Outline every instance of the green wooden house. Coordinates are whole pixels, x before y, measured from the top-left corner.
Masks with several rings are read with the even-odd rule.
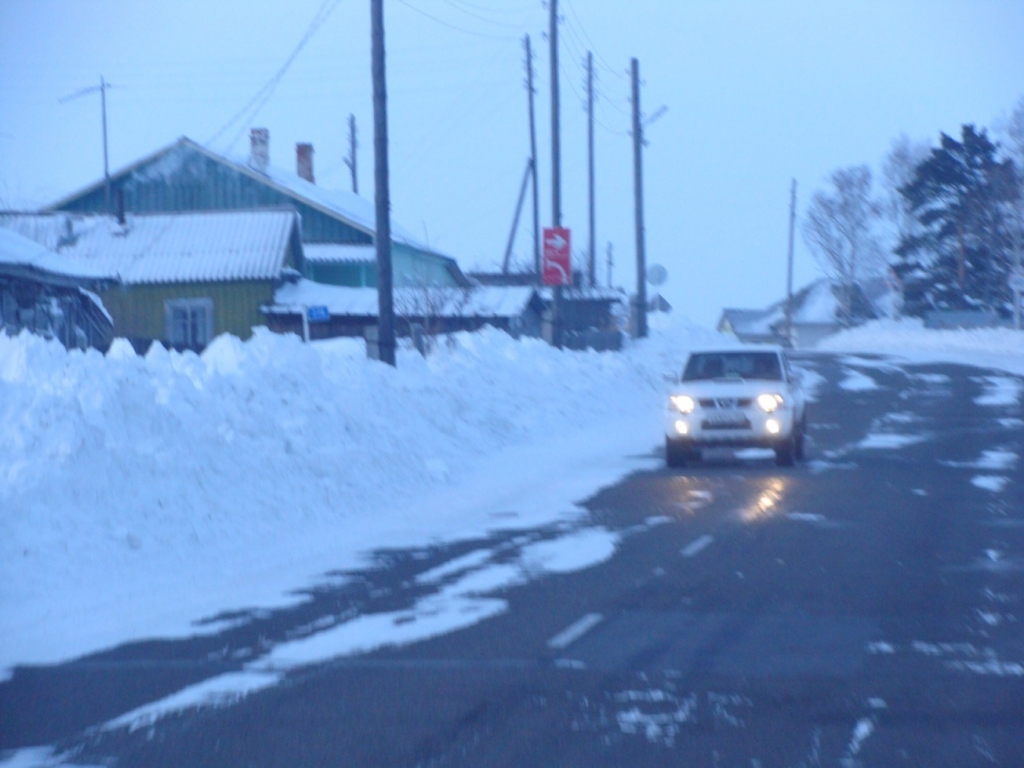
[[[121,210],[133,213],[171,213],[289,207],[298,212],[301,220],[301,238],[307,252],[302,274],[315,282],[357,287],[376,286],[375,215],[373,203],[347,191],[325,190],[314,183],[311,145],[297,145],[297,166],[295,174],[269,165],[269,133],[264,129],[253,129],[249,158],[228,158],[185,137],[113,174],[108,185],[102,180],[51,205],[45,212],[111,213]],[[453,259],[431,249],[397,224],[391,223],[394,286],[462,286],[470,284]]]

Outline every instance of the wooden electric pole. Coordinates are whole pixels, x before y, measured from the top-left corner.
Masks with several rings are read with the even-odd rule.
[[[531,44],[529,35],[525,35],[525,41],[529,111],[531,174],[532,184],[533,242],[533,251],[534,269],[537,283],[540,283],[541,268],[540,259],[540,240],[541,234],[539,222],[539,202],[535,121],[534,103],[533,66]]]
[[[376,249],[379,316],[377,341],[380,360],[392,366],[396,365],[393,293],[393,279],[391,253],[386,83],[383,6],[383,0],[371,0],[371,32],[374,132],[375,206],[376,231],[375,239]]]
[[[558,58],[558,27],[557,0],[548,0],[549,10],[549,28],[552,136],[552,227],[562,227],[560,162],[560,120]],[[562,348],[562,285],[554,285],[552,291],[552,344],[557,348]]]
[[[594,138],[593,89],[593,61],[592,52],[587,53],[587,102],[588,124],[588,166],[589,220],[589,247],[588,258],[589,284],[592,288],[596,285],[595,196]]]
[[[350,113],[348,122],[349,134],[349,152],[348,157],[344,161],[350,170],[351,174],[352,193],[358,194],[357,159],[357,133],[355,115]]]
[[[559,93],[558,52],[558,33],[557,0],[548,0],[549,10],[549,38],[550,60],[551,102],[552,137],[552,204],[553,208],[552,227],[561,227],[561,190],[560,167],[560,116]]]
[[[793,179],[791,185],[791,192],[787,265],[787,294],[784,317],[785,334],[784,343],[786,347],[793,347],[792,326],[793,271],[795,218],[796,204],[797,181]]]
[[[642,153],[643,139],[640,106],[640,85],[638,60],[634,57],[631,61],[632,100],[632,127],[634,170],[634,193],[637,281],[637,288],[634,309],[636,338],[644,338],[648,335],[647,318],[645,247],[642,170]]]

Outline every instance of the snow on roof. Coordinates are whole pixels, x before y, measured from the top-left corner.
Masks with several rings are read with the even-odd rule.
[[[833,324],[837,322],[839,303],[834,293],[830,282],[822,279],[811,284],[808,288],[806,296],[797,305],[793,314],[793,322],[803,324]],[[780,320],[784,312],[784,302],[779,306]]]
[[[615,301],[624,301],[624,294],[620,291],[613,288],[597,286],[585,286],[583,287],[569,287],[563,288],[562,298],[570,300]],[[552,288],[545,286],[536,289],[539,296],[545,301],[552,301]]]
[[[521,314],[527,308],[535,289],[529,287],[507,287],[483,286],[470,288],[394,288],[395,313],[419,316],[424,314],[440,317],[509,317]],[[267,309],[272,314],[302,313],[307,306],[326,306],[332,315],[374,317],[378,315],[378,289],[326,285],[303,279],[296,283],[283,286],[275,291],[274,304]]]
[[[328,243],[310,243],[304,245],[304,253],[307,261],[321,263],[375,262],[376,258],[376,247],[372,245],[352,245]]]
[[[117,279],[126,284],[137,284],[278,278],[284,265],[290,238],[297,223],[297,214],[289,210],[261,210],[196,213],[128,215],[123,226],[110,216],[67,214],[0,214],[0,228],[12,230],[57,253],[66,271],[72,274],[85,270],[90,276]]]
[[[102,279],[107,277],[105,272],[91,265],[81,263],[63,256],[27,237],[3,226],[3,219],[0,217],[0,264],[30,268],[48,273],[86,279]]]

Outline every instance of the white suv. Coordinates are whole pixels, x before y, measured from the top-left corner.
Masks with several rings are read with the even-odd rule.
[[[689,461],[699,461],[703,447],[767,447],[775,450],[777,465],[789,466],[803,457],[806,416],[803,392],[783,350],[777,346],[699,351],[690,354],[681,378],[674,386],[669,400],[665,424],[666,442],[666,461],[669,467],[683,466]]]

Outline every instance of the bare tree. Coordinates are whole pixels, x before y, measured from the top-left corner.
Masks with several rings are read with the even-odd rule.
[[[885,263],[877,232],[877,224],[883,208],[872,196],[872,173],[865,164],[837,170],[830,175],[826,189],[815,191],[802,223],[802,230],[805,241],[840,294],[842,321],[848,324],[850,320],[852,299],[858,280],[867,275],[879,272]]]
[[[423,335],[422,354],[428,355],[433,346],[435,337],[445,332],[446,327],[458,326],[457,320],[464,312],[472,297],[472,287],[444,286],[422,278],[395,290],[395,307],[397,316],[403,319],[408,327],[414,343],[416,343],[414,326],[419,326]]]
[[[906,198],[900,193],[900,189],[913,181],[916,167],[927,158],[930,152],[930,144],[926,141],[914,141],[904,132],[892,142],[889,152],[882,163],[882,184],[884,188],[884,196],[881,204],[883,215],[892,228],[893,248],[904,238],[912,235],[917,227],[917,221]]]

